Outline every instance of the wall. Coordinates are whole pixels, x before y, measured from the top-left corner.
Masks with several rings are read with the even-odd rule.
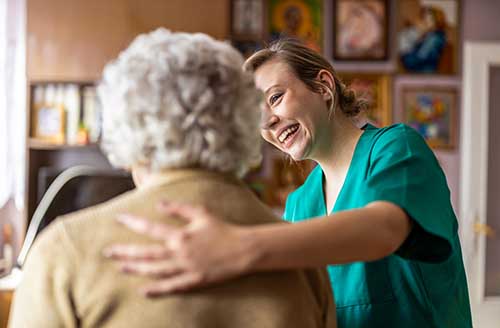
[[[500,231],[500,208],[498,201],[500,198],[500,174],[498,174],[498,168],[500,164],[500,148],[498,143],[493,140],[500,140],[500,131],[498,128],[498,122],[500,122],[500,95],[497,90],[500,90],[500,66],[495,66],[490,68],[490,82],[489,91],[490,95],[489,108],[489,125],[488,129],[489,133],[488,158],[488,188],[487,211],[487,223],[497,232],[497,238],[493,238],[487,239],[486,250],[486,270],[485,285],[487,296],[500,296],[500,238],[498,238]]]
[[[500,41],[500,29],[499,25],[500,5],[500,1],[496,0],[463,0],[463,15],[464,19],[463,21],[464,31],[463,29],[464,40],[469,41]]]

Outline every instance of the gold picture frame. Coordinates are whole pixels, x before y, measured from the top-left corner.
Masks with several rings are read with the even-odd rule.
[[[366,120],[370,123],[378,127],[388,126],[393,123],[392,107],[391,100],[391,85],[392,81],[391,76],[386,74],[348,73],[340,73],[340,76],[343,82],[354,91],[357,97],[363,98],[369,102],[367,113],[361,114],[366,116]]]
[[[34,109],[33,122],[33,137],[38,141],[54,144],[64,144],[65,140],[66,118],[66,114],[62,106],[42,106]]]
[[[323,0],[269,0],[267,3],[269,38],[272,41],[282,38],[290,38],[298,40],[308,47],[321,53],[323,49],[323,24],[324,20],[323,11]]]

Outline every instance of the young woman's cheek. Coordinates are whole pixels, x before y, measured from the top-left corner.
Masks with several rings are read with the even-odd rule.
[[[272,136],[271,132],[270,132],[266,130],[261,130],[261,135],[264,140],[269,143],[273,143],[272,140]]]

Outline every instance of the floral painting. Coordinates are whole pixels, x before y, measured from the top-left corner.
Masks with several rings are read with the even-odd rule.
[[[426,140],[431,147],[438,148],[450,148],[455,146],[456,117],[457,95],[456,89],[435,87],[433,88],[413,88],[403,89],[402,99],[403,103],[404,119],[406,123],[418,131]]]

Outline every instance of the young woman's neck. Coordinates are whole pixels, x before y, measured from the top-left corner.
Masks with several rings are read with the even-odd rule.
[[[352,119],[347,117],[341,113],[337,113],[332,119],[332,127],[330,130],[330,134],[328,137],[330,142],[326,142],[324,148],[314,159],[322,168],[326,179],[341,175],[342,175],[348,170],[355,149],[358,141],[363,131],[357,127],[353,123]]]

